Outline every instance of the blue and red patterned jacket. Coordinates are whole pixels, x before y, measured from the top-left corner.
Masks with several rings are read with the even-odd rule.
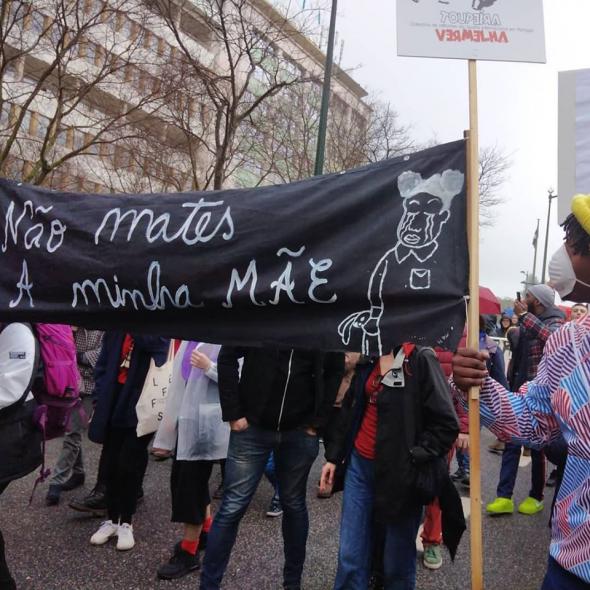
[[[539,448],[548,444],[562,433],[568,445],[568,456],[562,484],[556,502],[552,523],[551,556],[563,567],[590,584],[590,317],[586,316],[577,322],[569,322],[549,337],[546,343],[536,378],[522,387],[518,393],[510,392],[489,377],[482,388],[480,400],[482,423],[501,439],[511,439],[515,442]]]

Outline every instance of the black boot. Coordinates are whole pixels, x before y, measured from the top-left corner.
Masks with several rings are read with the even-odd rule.
[[[157,574],[158,578],[167,580],[180,578],[188,574],[192,571],[199,569],[200,565],[199,559],[197,555],[192,555],[181,548],[181,544],[177,543],[174,549],[174,552],[168,563],[163,565],[158,569]]]
[[[59,504],[62,487],[61,485],[50,485],[46,497],[46,506],[54,506]]]
[[[88,513],[95,517],[101,517],[105,515],[107,509],[106,505],[105,488],[97,486],[88,495],[81,499],[74,500],[69,503],[69,507],[78,511]]]

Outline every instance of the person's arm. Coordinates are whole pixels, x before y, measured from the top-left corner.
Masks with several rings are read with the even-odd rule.
[[[521,325],[529,336],[539,339],[544,343],[546,343],[548,339],[562,324],[561,322],[554,322],[544,323],[533,314],[529,312],[523,314],[520,318]]]
[[[572,352],[566,347],[559,346],[558,336],[563,335],[560,331],[547,341],[535,380],[524,385],[518,393],[511,392],[490,377],[486,377],[479,354],[472,351],[460,350],[453,361],[454,375],[454,386],[465,391],[471,385],[483,379],[480,395],[480,407],[482,423],[501,439],[536,447],[543,447],[559,435],[560,429],[551,405],[551,395],[557,390],[562,373],[561,369],[571,363],[566,356]],[[463,405],[467,406],[467,401],[463,397]]]
[[[241,407],[239,396],[239,359],[245,356],[245,350],[241,348],[229,346],[222,346],[219,353],[217,363],[219,393],[223,420],[227,422],[233,422],[245,418],[243,409]]]
[[[191,365],[198,368],[202,369],[205,375],[216,383],[218,382],[218,374],[217,363],[211,360],[209,356],[197,349],[194,349],[191,355]]]
[[[77,360],[79,364],[88,366],[94,369],[97,363],[100,353],[102,345],[103,332],[95,330],[86,330],[86,334],[88,347],[85,351],[81,351],[77,353]]]
[[[453,406],[450,389],[434,352],[430,349],[422,349],[418,354],[417,364],[418,366],[421,392],[422,432],[418,444],[420,454],[424,452],[428,457],[442,457],[451,449],[459,433],[459,422]]]
[[[205,375],[210,379],[216,383],[218,383],[218,370],[217,363],[212,361],[211,360],[211,364],[209,367],[205,372]]]

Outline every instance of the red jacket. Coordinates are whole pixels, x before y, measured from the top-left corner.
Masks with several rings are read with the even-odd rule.
[[[468,413],[465,411],[456,391],[453,388],[452,398],[455,411],[459,420],[460,428],[460,433],[465,434],[469,434],[469,424]],[[438,347],[434,349],[440,364],[447,379],[449,379],[452,374],[452,364],[453,352]],[[459,347],[465,346],[464,338],[460,343]]]

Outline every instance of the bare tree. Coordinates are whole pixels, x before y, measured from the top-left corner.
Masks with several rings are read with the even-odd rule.
[[[2,117],[0,140],[0,174],[18,176],[30,183],[64,185],[60,171],[74,171],[73,161],[85,170],[83,176],[88,177],[97,172],[96,159],[100,156],[102,164],[120,170],[124,168],[116,159],[123,153],[117,143],[135,136],[142,127],[153,125],[157,111],[162,108],[164,91],[159,72],[165,60],[160,42],[149,37],[146,27],[151,15],[140,0],[48,0],[33,2],[22,0],[5,0],[0,10],[0,106]],[[95,180],[104,182],[98,174]]]
[[[189,159],[192,185],[194,189],[221,189],[228,177],[245,163],[243,156],[249,133],[244,129],[250,120],[269,99],[314,77],[301,66],[303,56],[293,43],[288,55],[281,49],[281,44],[305,33],[293,25],[295,17],[299,23],[305,23],[304,12],[282,14],[270,8],[267,3],[248,0],[201,0],[198,4],[188,0],[159,0],[157,10],[174,36],[179,50],[173,74],[182,82],[182,91],[175,98],[177,108],[171,110],[170,123],[182,136]],[[172,132],[170,140],[180,141]]]
[[[313,176],[318,132],[321,89],[317,83],[306,83],[274,97],[250,119],[250,140],[248,145],[249,163],[260,183],[268,178],[273,181],[290,182]],[[413,150],[414,144],[407,128],[399,123],[398,115],[389,104],[371,100],[353,109],[334,92],[331,98],[327,132],[325,167],[326,173],[337,172],[395,156]]]
[[[508,172],[512,165],[511,157],[496,145],[484,147],[480,151],[479,167],[480,215],[480,225],[484,227],[492,226],[494,222],[495,210],[505,200],[501,192],[503,186],[508,179]]]
[[[480,203],[480,226],[485,227],[490,227],[494,225],[495,209],[506,200],[501,192],[504,185],[508,180],[509,176],[508,174],[512,164],[511,155],[507,154],[502,148],[495,144],[480,148],[479,157],[479,181]],[[434,136],[430,141],[420,147],[422,149],[438,145],[439,141]]]

